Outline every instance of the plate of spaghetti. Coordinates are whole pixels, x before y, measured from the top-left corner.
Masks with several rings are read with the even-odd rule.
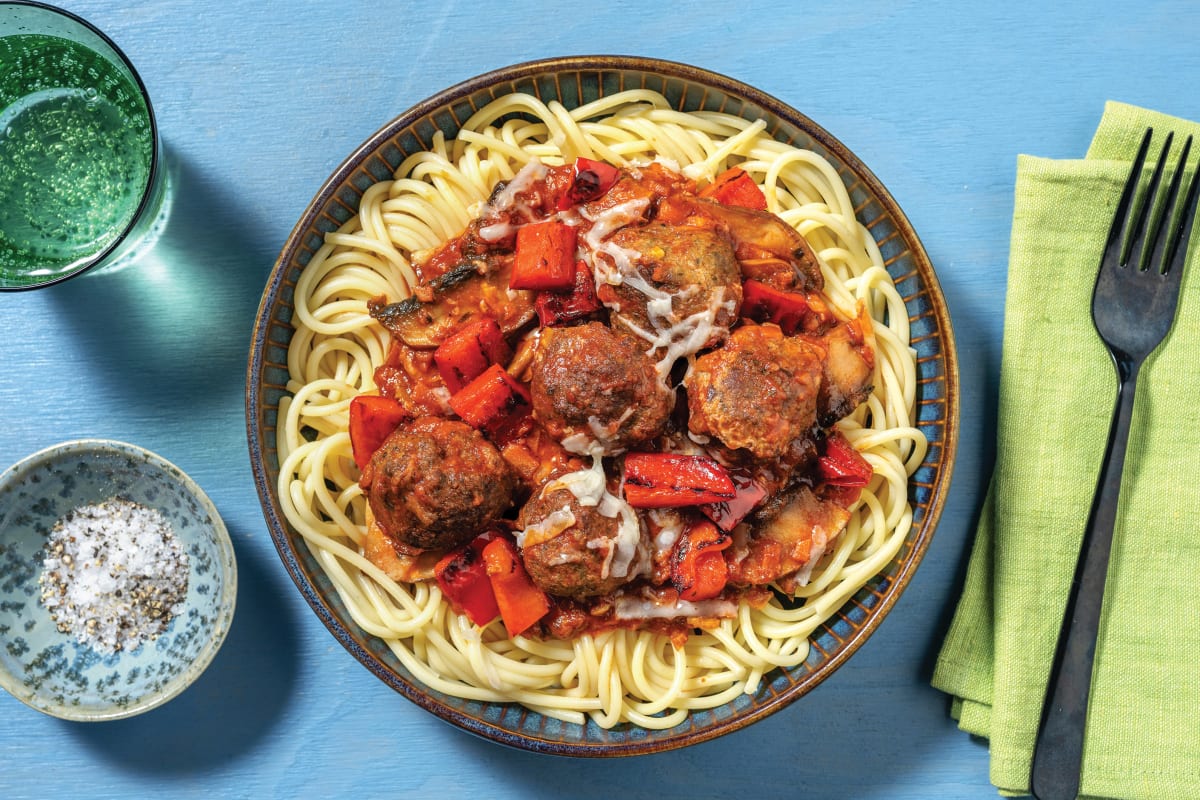
[[[387,684],[441,718],[490,740],[541,752],[581,756],[629,755],[685,746],[740,728],[800,698],[841,665],[879,625],[909,581],[930,541],[948,488],[957,438],[957,371],[950,322],[934,271],[911,225],[878,179],[834,137],[792,107],[734,80],[688,65],[630,57],[573,57],[516,65],[454,86],[393,119],[346,160],[320,190],[286,242],[261,300],[248,368],[247,415],[251,460],[266,519],[283,563],[307,601],[338,641]]]

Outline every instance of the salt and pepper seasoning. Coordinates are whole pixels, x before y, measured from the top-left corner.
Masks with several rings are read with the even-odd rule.
[[[74,509],[54,524],[44,552],[43,570],[39,580],[42,601],[61,632],[73,635],[78,642],[105,654],[134,649],[162,634],[186,597],[188,582],[188,558],[165,517],[159,511],[118,497],[107,501]]]

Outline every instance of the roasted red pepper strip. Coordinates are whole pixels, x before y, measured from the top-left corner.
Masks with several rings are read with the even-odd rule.
[[[519,425],[531,412],[530,396],[527,390],[498,364],[493,364],[461,390],[450,397],[449,404],[454,412],[472,427],[497,435],[504,435]]]
[[[509,284],[511,289],[556,290],[569,290],[574,286],[575,278],[577,228],[555,220],[547,220],[542,222],[527,224],[517,230],[513,266]]]
[[[767,210],[767,204],[765,196],[761,189],[745,171],[737,167],[732,167],[715,178],[713,182],[699,192],[699,196],[713,199],[725,205],[739,206],[759,210]]]
[[[541,327],[559,325],[585,318],[599,310],[602,306],[596,295],[593,275],[585,262],[577,261],[575,268],[575,281],[570,293],[554,292],[540,292],[535,301],[535,305]]]
[[[730,532],[765,498],[766,492],[751,476],[739,471],[732,471],[730,475],[734,483],[736,495],[731,499],[703,505],[699,509],[723,531]]]
[[[627,502],[635,508],[654,508],[677,507],[732,500],[736,494],[735,486],[728,472],[712,458],[666,453],[628,453],[625,458],[624,496]]]
[[[409,413],[393,398],[376,395],[358,395],[351,400],[349,408],[349,432],[354,460],[360,470],[364,468],[380,445],[387,439],[400,423],[410,418]]]
[[[478,537],[466,545],[443,556],[435,565],[434,572],[438,585],[454,610],[465,615],[477,625],[483,627],[499,616],[500,612],[483,556],[485,546],[490,539],[495,538],[495,534],[488,533]]]
[[[732,537],[722,532],[709,520],[695,520],[677,540],[671,559],[671,583],[679,591],[680,599],[692,602],[717,597],[724,590],[728,577],[728,570],[722,551],[732,543]]]
[[[867,486],[873,473],[871,466],[840,432],[834,431],[826,438],[824,454],[818,459],[818,471],[827,485],[856,488],[862,488]]]
[[[550,602],[545,592],[535,585],[524,568],[514,543],[504,537],[497,537],[487,543],[483,550],[483,557],[501,617],[509,637],[519,636],[545,615],[550,610]]]
[[[605,194],[617,180],[619,173],[617,168],[607,163],[580,157],[575,160],[573,179],[569,187],[559,200],[558,210],[565,210],[573,206],[594,200]]]
[[[843,508],[849,509],[861,496],[862,488],[858,487],[835,486],[827,483],[820,491],[820,497]]]
[[[446,386],[453,393],[457,392],[493,364],[506,364],[512,353],[496,320],[486,315],[468,321],[454,331],[438,346],[433,355],[434,363]]]
[[[785,335],[791,335],[801,328],[811,307],[803,294],[782,291],[758,280],[748,279],[743,282],[743,301],[741,311],[742,316],[757,322],[772,322],[778,325]]]

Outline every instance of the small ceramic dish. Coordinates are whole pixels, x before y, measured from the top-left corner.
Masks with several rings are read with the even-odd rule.
[[[0,474],[0,686],[30,707],[59,718],[81,721],[111,720],[133,716],[163,704],[183,691],[204,671],[224,641],[234,614],[237,576],[233,549],[224,525],[213,504],[194,481],[167,460],[134,445],[104,440],[81,440],[62,443],[29,456]],[[164,627],[117,636],[122,646],[68,624],[59,630],[68,613],[60,609],[55,617],[42,597],[47,586],[73,585],[89,594],[110,597],[115,590],[104,589],[93,572],[88,579],[82,567],[63,571],[57,580],[48,578],[53,563],[70,563],[52,555],[48,542],[64,540],[62,521],[82,509],[104,503],[128,509],[131,503],[163,530],[179,565],[186,561],[186,589],[181,568],[173,587],[171,612]],[[109,564],[117,564],[122,557],[109,553]],[[120,626],[128,626],[129,615],[120,617]],[[76,521],[67,531],[86,524]]]

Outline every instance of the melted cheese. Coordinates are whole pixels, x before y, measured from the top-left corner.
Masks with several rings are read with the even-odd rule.
[[[658,530],[653,539],[654,550],[656,554],[669,553],[674,550],[675,545],[683,531],[683,521],[679,513],[673,509],[649,509],[647,514]]]
[[[588,541],[588,546],[598,549],[603,544],[612,544],[603,566],[602,577],[631,577],[630,568],[636,556],[641,533],[640,526],[636,513],[624,500],[608,492],[600,449],[593,445],[588,453],[592,458],[592,467],[566,474],[546,484],[541,493],[563,488],[573,494],[581,506],[597,508],[598,512],[605,517],[618,519],[617,531],[615,537]]]
[[[581,506],[594,507],[599,505],[602,497],[607,494],[606,481],[598,448],[593,445],[583,452],[592,456],[593,462],[591,467],[562,475],[546,484],[541,491],[543,496],[548,492],[560,489],[565,489],[573,494]]]
[[[617,230],[643,218],[649,205],[649,198],[635,198],[593,214],[580,209],[580,215],[593,224],[584,237],[584,243],[591,251],[600,251],[607,243],[608,237]],[[619,267],[624,262],[619,253],[614,261]],[[613,250],[624,252],[631,252],[614,245]]]
[[[795,573],[795,581],[797,586],[805,586],[809,583],[813,571],[816,565],[823,556],[828,544],[828,538],[825,533],[819,526],[814,526],[812,533],[812,540],[809,561]]]
[[[562,440],[563,447],[572,452],[589,455],[594,447],[598,447],[602,454],[612,454],[618,452],[621,448],[614,442],[622,424],[635,412],[630,406],[619,418],[606,424],[594,415],[589,416],[587,425],[590,437],[585,433],[581,432],[569,435]]]
[[[665,327],[658,326],[656,318],[650,320],[656,324],[656,330],[648,331],[623,318],[622,322],[627,328],[648,342],[650,355],[664,348],[664,354],[656,364],[656,370],[661,380],[665,380],[675,362],[679,359],[700,352],[714,335],[724,333],[724,328],[716,326],[716,318],[721,311],[731,316],[736,308],[736,300],[724,300],[724,287],[715,287],[706,308]]]
[[[569,549],[563,549],[553,558],[546,561],[546,565],[550,567],[582,562],[583,559],[576,551]]]
[[[731,317],[736,307],[736,300],[724,300],[724,287],[715,287],[710,297],[708,307],[691,315],[668,328],[658,330],[659,339],[650,343],[653,348],[666,347],[666,353],[656,366],[659,374],[665,376],[677,359],[693,354],[704,348],[707,343],[715,334],[722,330],[715,325],[717,315],[723,311]]]
[[[565,437],[561,441],[562,446],[569,452],[581,455],[589,455],[596,446],[596,444],[586,433],[578,432]]]
[[[527,210],[518,198],[521,193],[525,192],[535,183],[542,180],[548,172],[548,168],[538,159],[531,159],[484,207],[482,216],[486,218],[516,210]]]
[[[514,536],[519,547],[534,546],[549,541],[576,523],[576,518],[569,506],[565,505],[563,507],[552,512],[540,521],[531,525],[520,531],[515,532]]]
[[[666,349],[656,366],[657,373],[663,382],[677,359],[696,353],[722,331],[715,323],[718,314],[732,315],[737,305],[735,299],[726,300],[723,286],[712,291],[707,307],[680,320],[675,311],[676,301],[685,300],[699,293],[701,288],[695,285],[684,286],[674,293],[665,291],[649,282],[636,266],[641,255],[637,251],[619,246],[609,238],[618,229],[641,219],[647,206],[646,199],[636,199],[619,204],[595,215],[581,214],[593,224],[581,241],[593,269],[597,290],[604,284],[628,286],[645,297],[647,314],[652,330],[646,330],[626,319],[621,320],[629,329],[647,342],[651,353]]]
[[[485,241],[490,242],[495,242],[500,241],[509,236],[514,234],[519,226],[513,224],[509,222],[497,222],[479,228],[478,233],[479,237]]]
[[[586,543],[587,549],[598,550],[604,550],[604,560],[601,565],[600,575],[602,579],[607,579],[612,573],[612,565],[617,549],[613,544],[611,539],[604,537],[590,540]]]
[[[448,416],[455,413],[450,405],[451,392],[446,386],[438,386],[430,390],[430,394],[434,397],[442,411]]]
[[[730,600],[717,599],[692,602],[679,600],[672,604],[662,603],[643,597],[623,595],[615,600],[614,611],[616,618],[624,620],[689,618],[733,618],[737,612],[737,604]]]

